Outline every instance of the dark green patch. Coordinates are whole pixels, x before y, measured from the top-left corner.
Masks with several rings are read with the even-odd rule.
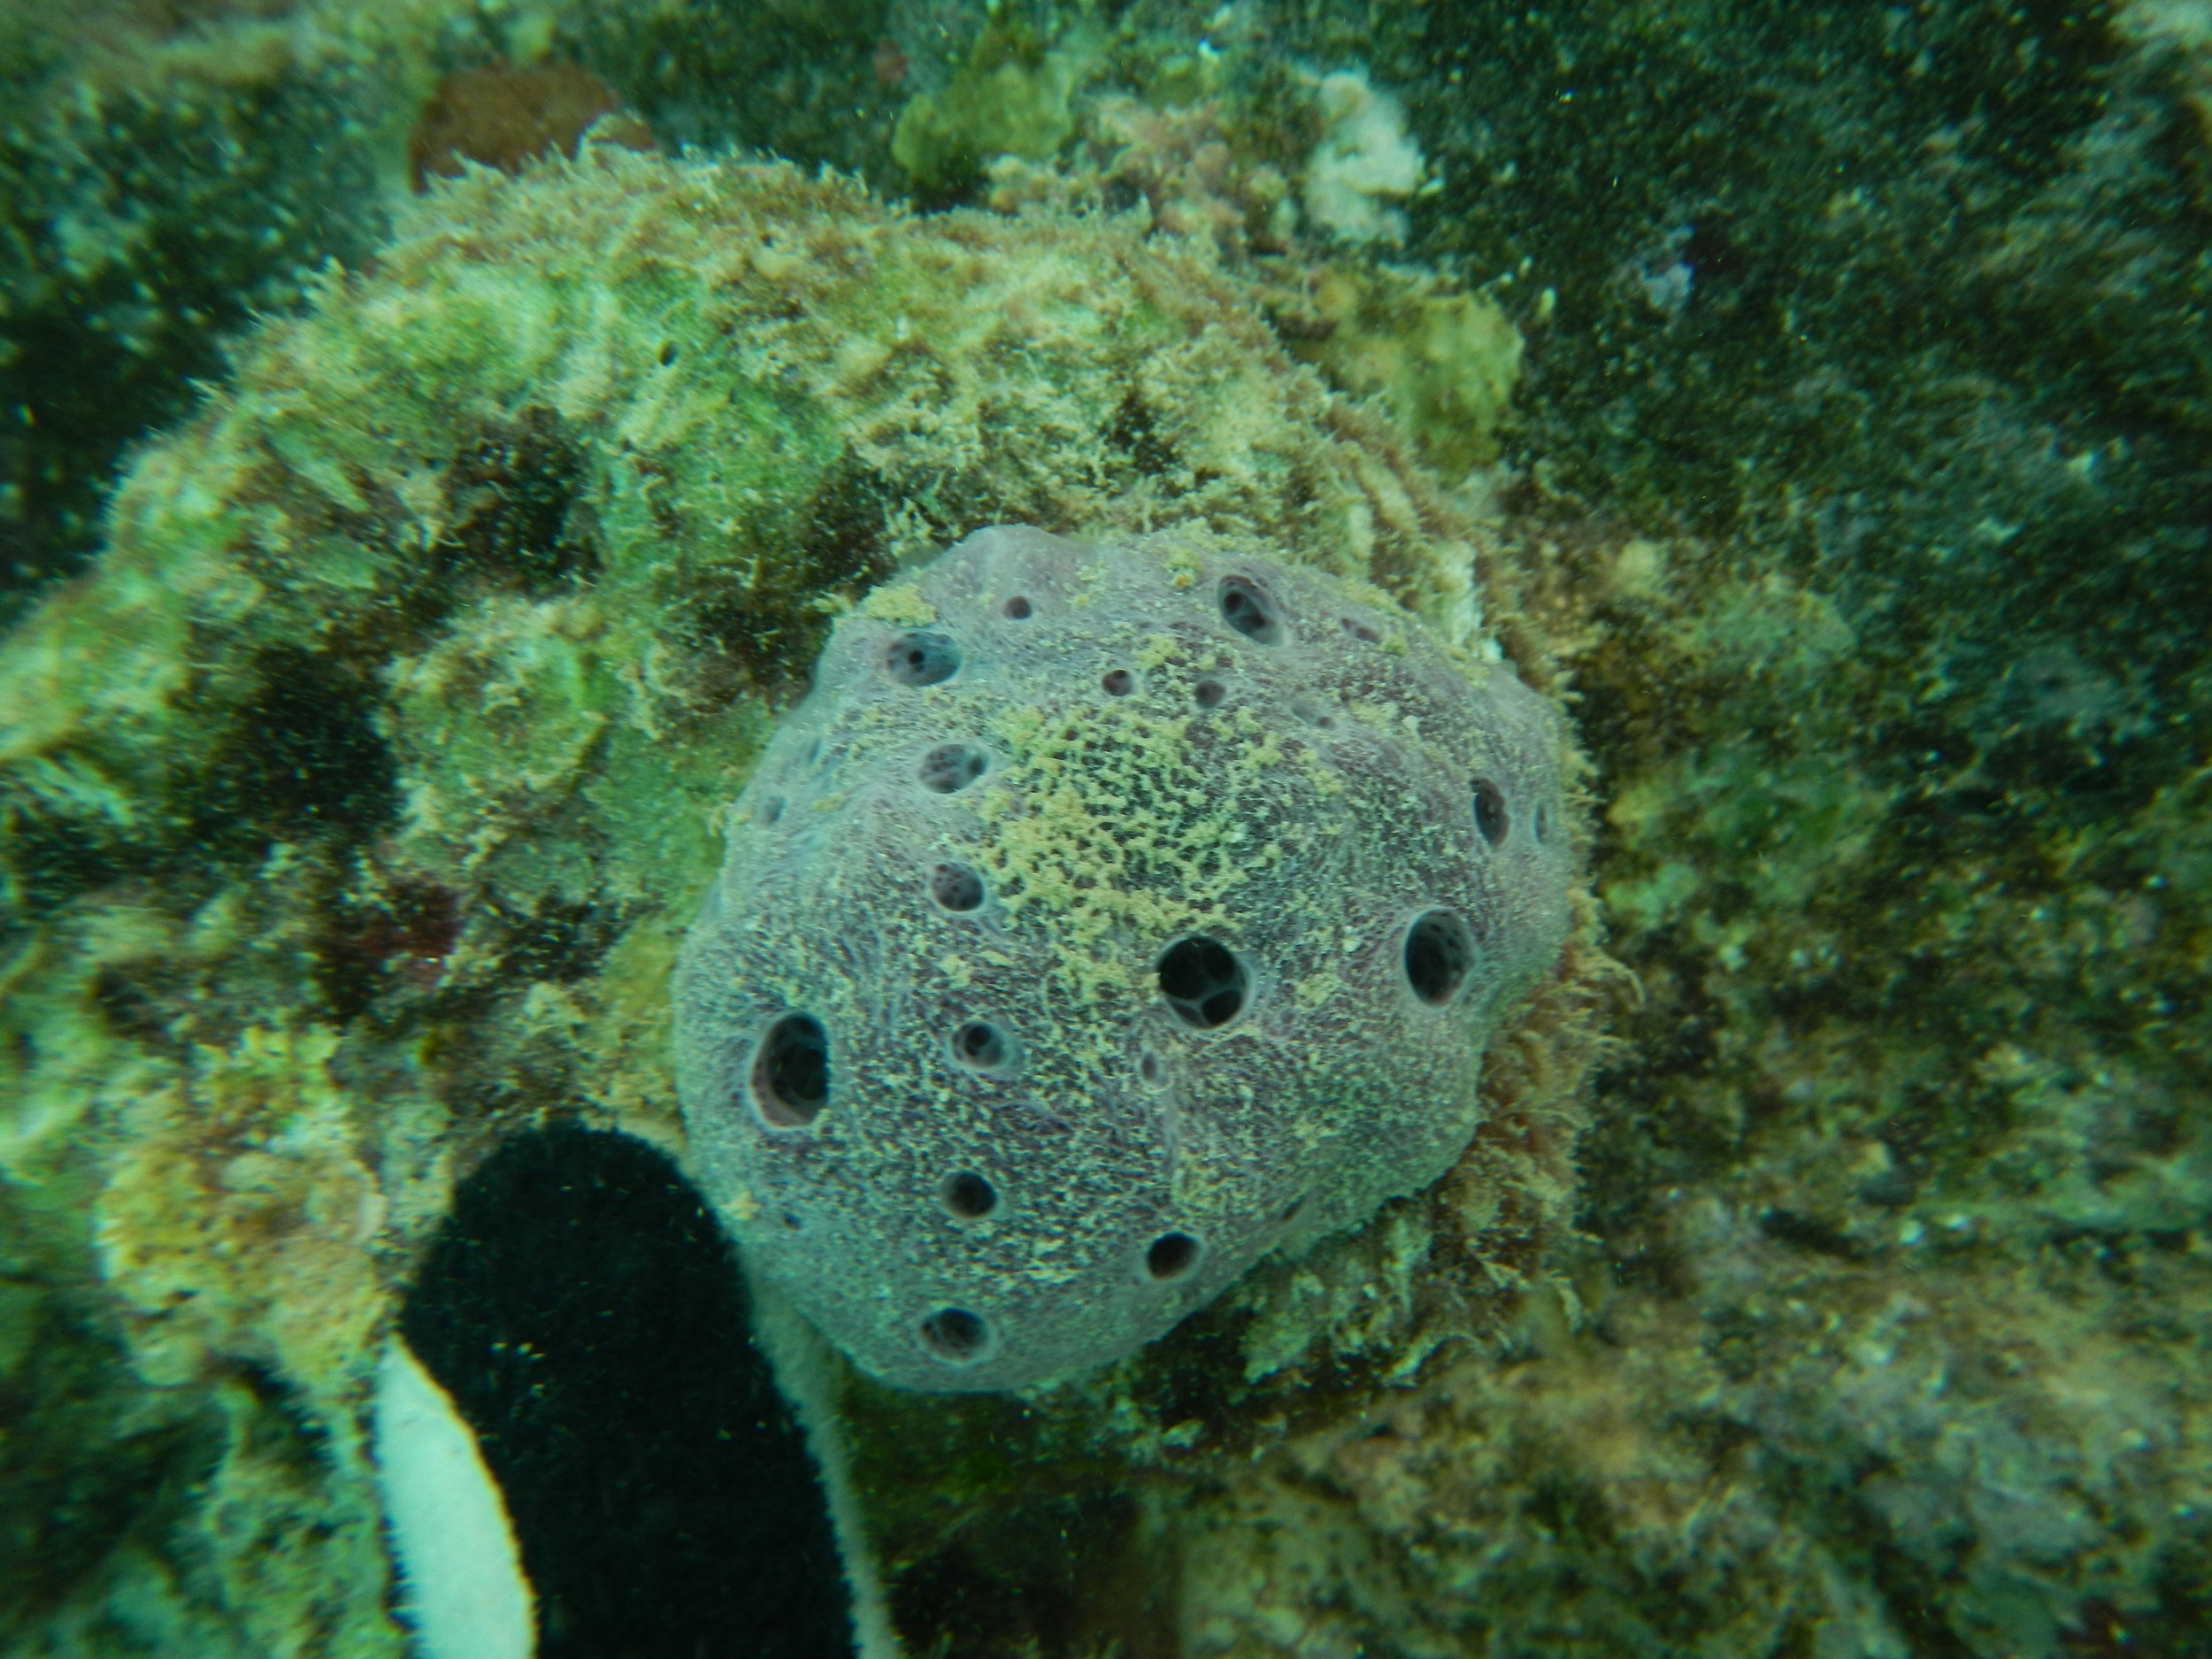
[[[2193,1659],[2212,1650],[2212,1525],[2194,1517],[2159,1559],[2153,1581],[2158,1600],[2150,1609],[2130,1609],[2124,1620],[2127,1645],[2110,1649],[2135,1659]],[[2094,1654],[2094,1647],[2077,1651]]]
[[[244,1361],[233,1369],[232,1378],[252,1401],[255,1409],[247,1416],[240,1444],[258,1463],[280,1466],[316,1482],[329,1475],[329,1432],[302,1398],[297,1386],[269,1365]]]
[[[553,55],[579,60],[612,83],[671,151],[688,146],[772,154],[865,177],[887,192],[903,189],[903,176],[888,156],[891,129],[911,87],[881,73],[878,48],[885,40],[885,0],[826,0],[826,4],[782,10],[703,6],[672,12],[596,5],[563,15]],[[934,18],[917,32],[934,41],[943,24]]]
[[[1945,1612],[1954,1600],[1945,1590],[1954,1563],[1943,1558],[1929,1560],[1902,1547],[1874,1504],[1855,1495],[1821,1493],[1815,1488],[1802,1494],[1810,1501],[1799,1507],[1816,1534],[1824,1534],[1832,1548],[1873,1586],[1894,1627],[1915,1659],[1976,1659],[1977,1650],[1954,1629]],[[1861,1484],[1890,1477],[1894,1471],[1886,1463],[1874,1463],[1859,1471]]]
[[[1778,1208],[1770,1208],[1760,1212],[1756,1224],[1763,1235],[1799,1249],[1846,1261],[1857,1261],[1866,1254],[1861,1245],[1836,1225],[1816,1217]]]
[[[1108,447],[1125,458],[1127,465],[1141,476],[1156,476],[1171,471],[1179,463],[1174,447],[1158,434],[1156,417],[1134,391],[1125,396],[1102,434]]]
[[[109,818],[65,816],[34,810],[18,803],[0,839],[0,862],[4,862],[12,904],[29,917],[48,913],[77,895],[165,872],[173,855],[159,847],[128,836]],[[204,875],[186,884],[196,890],[204,885]]]
[[[551,409],[533,405],[505,425],[494,426],[457,454],[448,467],[442,484],[449,529],[434,550],[435,574],[450,583],[511,587],[533,597],[542,597],[596,573],[601,558],[595,540],[576,505],[586,467],[584,450]]]
[[[175,1014],[168,1003],[174,992],[175,972],[161,963],[138,962],[127,968],[115,963],[103,964],[94,974],[90,996],[110,1029],[123,1037],[152,1048],[178,1047],[168,1028]]]
[[[1086,1659],[1096,1652],[1094,1632],[1110,1628],[1127,1659],[1170,1659],[1178,1653],[1173,1572],[1156,1541],[1148,1544],[1137,1497],[1125,1490],[1014,1504],[977,1516],[961,1536],[895,1571],[888,1588],[893,1621],[910,1652],[940,1654],[952,1659]]]
[[[361,667],[337,654],[285,646],[265,649],[252,664],[257,689],[243,702],[214,746],[190,810],[196,840],[236,856],[251,857],[272,841],[315,839],[357,846],[389,826],[399,803],[396,762],[373,722],[379,701],[376,685]]]
[[[27,1259],[20,1241],[54,1234],[50,1223],[35,1228],[19,1207],[27,1201],[0,1184],[0,1310],[32,1327],[13,1363],[0,1372],[0,1643],[25,1638],[43,1614],[82,1585],[119,1548],[137,1540],[157,1545],[212,1463],[219,1438],[209,1423],[165,1420],[88,1304],[87,1266]]]
[[[11,126],[0,141],[0,623],[49,582],[74,572],[96,546],[111,470],[129,443],[182,416],[227,371],[219,342],[255,317],[295,306],[304,274],[332,254],[352,261],[384,233],[368,120],[354,120],[374,78],[255,88],[240,82],[170,97],[99,94],[59,80],[56,85],[11,88]],[[117,227],[103,259],[88,263],[66,238],[73,228],[99,245],[109,221]]]
[[[1985,332],[1967,277],[1979,255],[1971,213],[2018,201],[2066,165],[2070,138],[2105,112],[2112,46],[2099,8],[1985,4],[1904,8],[1705,4],[1657,10],[1614,6],[1547,11],[1479,2],[1432,10],[1429,49],[1454,85],[1436,91],[1440,130],[1423,135],[1447,160],[1442,201],[1416,219],[1430,241],[1494,273],[1532,257],[1536,280],[1556,290],[1559,320],[1542,331],[1532,407],[1555,462],[1572,454],[1604,469],[1605,494],[1632,493],[1709,530],[1722,528],[1776,460],[1780,476],[1824,470],[1833,434],[1773,418],[1836,348],[1895,359]],[[1671,316],[1645,288],[1678,261],[1692,273],[1686,306]],[[1869,228],[1831,227],[1837,197],[1856,190],[1870,203]]]
[[[1195,1422],[1209,1454],[1248,1443],[1256,1430],[1249,1414],[1237,1409],[1253,1393],[1244,1378],[1245,1339],[1251,1319],[1248,1311],[1217,1303],[1194,1314],[1140,1354],[1129,1386],[1129,1396],[1143,1409],[1148,1420],[1164,1430]]]
[[[684,607],[690,633],[702,647],[721,657],[727,695],[743,687],[778,700],[793,696],[803,687],[826,636],[836,600],[849,600],[890,574],[886,517],[893,503],[874,472],[849,449],[825,473],[797,515],[791,546],[764,552],[752,581],[742,588],[730,582],[726,567],[713,569],[695,580],[694,595]]]
[[[618,906],[540,896],[529,915],[516,915],[494,908],[493,923],[498,936],[496,972],[501,980],[518,984],[535,982],[572,983],[588,976],[626,926],[628,918]]]
[[[1765,1328],[1757,1318],[1740,1310],[1724,1310],[1708,1317],[1703,1348],[1723,1377],[1734,1384],[1749,1381],[1762,1372],[1767,1362]]]

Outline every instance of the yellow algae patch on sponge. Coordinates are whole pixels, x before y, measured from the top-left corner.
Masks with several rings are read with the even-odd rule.
[[[992,794],[977,804],[984,823],[998,831],[983,856],[1011,914],[1036,905],[1061,913],[1060,928],[1070,954],[1061,964],[1078,995],[1094,989],[1106,978],[1103,964],[1078,952],[1123,927],[1169,933],[1220,920],[1219,898],[1243,873],[1230,854],[1238,833],[1236,803],[1242,764],[1232,763],[1228,776],[1209,778],[1189,744],[1194,716],[1155,712],[1118,703],[1072,713],[1026,704],[994,720],[991,733],[1004,743],[1011,772],[1024,779],[1024,795]]]

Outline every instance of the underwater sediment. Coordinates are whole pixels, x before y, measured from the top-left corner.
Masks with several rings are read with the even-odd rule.
[[[1860,1654],[2194,1653],[2212,1624],[2205,1440],[2207,796],[2204,565],[2204,76],[2184,7],[2080,12],[1947,4],[1862,16],[1737,4],[1555,16],[1483,5],[1303,17],[1297,49],[1400,88],[1440,188],[1410,206],[1408,257],[1494,281],[1478,326],[1368,255],[1303,281],[1276,221],[1311,130],[1238,102],[1235,66],[1265,53],[1224,24],[1225,84],[1192,67],[1203,19],[1148,16],[1162,46],[1129,104],[1036,103],[1051,25],[964,81],[952,50],[926,95],[1025,70],[1019,91],[1098,204],[1151,222],[1070,221],[1060,186],[1001,167],[969,195],[1030,215],[894,218],[849,185],[618,157],[437,196],[396,245],[243,343],[225,388],[124,477],[101,565],[11,638],[6,1323],[8,1602],[32,1650],[391,1648],[357,1394],[396,1292],[456,1180],[505,1134],[556,1114],[677,1144],[664,1070],[665,971],[715,852],[710,822],[803,679],[833,603],[981,522],[1133,530],[1192,518],[1383,584],[1431,617],[1487,624],[1571,709],[1594,763],[1596,920],[1638,988],[1579,1106],[1586,1026],[1493,1079],[1543,1107],[1422,1201],[1250,1283],[1129,1367],[1047,1398],[933,1406],[856,1386],[846,1400],[902,1629],[954,1651]],[[1515,417],[1459,447],[1403,425],[1417,321],[1512,357]],[[1181,1560],[1171,1602],[1130,1590]]]

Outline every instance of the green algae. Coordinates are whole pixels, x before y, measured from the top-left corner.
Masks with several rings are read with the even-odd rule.
[[[1064,50],[1048,50],[1026,30],[995,21],[981,32],[967,59],[941,90],[918,94],[903,107],[892,135],[891,156],[917,185],[929,190],[967,182],[994,157],[1010,155],[1034,160],[1048,158],[1076,132],[1070,99],[1082,75],[1081,56]]]
[[[366,273],[326,273],[300,318],[272,322],[240,348],[234,384],[136,464],[118,493],[101,565],[24,621],[0,682],[11,774],[7,872],[26,966],[42,986],[12,1060],[12,1179],[43,1168],[92,1189],[93,1236],[47,1229],[37,1247],[89,1284],[127,1354],[128,1380],[214,1449],[200,1479],[235,1500],[178,1513],[164,1549],[210,1563],[177,1593],[242,1651],[386,1651],[382,1557],[366,1493],[359,1400],[396,1285],[458,1175],[502,1134],[559,1116],[677,1139],[667,1070],[666,980],[677,937],[715,863],[715,823],[839,605],[974,524],[1025,517],[1100,534],[1184,521],[1377,581],[1463,640],[1479,625],[1471,535],[1410,462],[1275,345],[1245,288],[1210,255],[1094,220],[902,217],[845,180],[595,149],[517,183],[480,173],[437,191]],[[44,1587],[65,1624],[169,1567],[115,1561],[117,1578]],[[256,1450],[281,1419],[319,1449],[273,1485]],[[1571,1110],[1572,1026],[1564,1082],[1526,1110]],[[1009,1463],[1002,1491],[1040,1473]]]

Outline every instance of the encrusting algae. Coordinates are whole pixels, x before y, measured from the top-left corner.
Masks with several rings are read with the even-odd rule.
[[[506,1132],[563,1117],[679,1144],[669,1068],[668,980],[678,940],[718,859],[717,824],[837,612],[907,561],[989,522],[1033,522],[1093,536],[1180,526],[1371,581],[1465,645],[1494,630],[1533,684],[1551,672],[1539,644],[1479,586],[1482,548],[1393,430],[1293,361],[1210,243],[1152,240],[1112,217],[902,215],[849,182],[785,166],[669,160],[599,144],[513,180],[479,170],[438,190],[369,270],[324,278],[304,316],[266,325],[240,347],[234,383],[124,479],[104,560],[26,619],[0,672],[11,894],[24,914],[6,1011],[16,1248],[74,1283],[126,1366],[103,1373],[100,1425],[67,1455],[115,1461],[114,1442],[150,1421],[196,1449],[204,1485],[95,1582],[23,1584],[67,1625],[153,1596],[213,1653],[396,1652],[364,1457],[361,1403],[396,1290],[459,1176]],[[1328,1333],[1340,1394],[1506,1308],[1562,1213],[1595,963],[1585,904],[1580,936],[1489,1082],[1491,1122],[1442,1187],[1286,1271],[1263,1268],[1218,1331],[1249,1324],[1264,1340],[1217,1370],[1248,1391]],[[1110,1464],[1171,1429],[1111,1373],[1064,1395],[1047,1417]],[[1420,1269],[1441,1256],[1490,1263],[1483,1313]],[[856,1422],[895,1426],[926,1408],[854,1382]],[[1000,1483],[1064,1478],[1008,1462]]]

